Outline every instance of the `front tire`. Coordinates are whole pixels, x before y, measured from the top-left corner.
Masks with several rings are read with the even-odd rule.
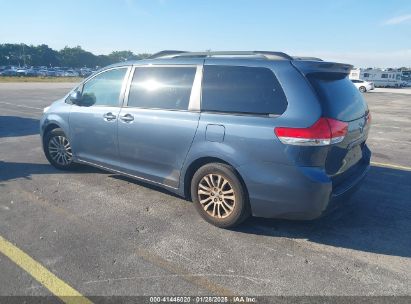
[[[50,164],[59,169],[64,170],[68,170],[73,168],[74,166],[72,149],[69,141],[62,129],[56,128],[47,133],[44,138],[44,149],[45,155],[48,160]]]
[[[233,168],[227,165],[219,163],[211,163],[203,166],[197,170],[192,179],[191,184],[191,197],[199,214],[208,222],[220,228],[231,228],[237,226],[250,216],[250,210],[246,192],[244,187]]]
[[[367,91],[366,88],[367,87],[361,86],[359,89],[359,90],[361,93],[365,93]]]

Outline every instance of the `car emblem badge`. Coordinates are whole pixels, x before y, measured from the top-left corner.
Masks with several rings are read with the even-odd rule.
[[[360,127],[360,133],[362,134],[363,133],[365,124],[362,124],[361,122]]]

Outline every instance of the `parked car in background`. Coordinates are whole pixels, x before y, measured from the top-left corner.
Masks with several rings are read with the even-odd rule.
[[[47,73],[48,73],[47,69],[41,69],[37,71],[37,76],[44,77],[48,76]]]
[[[60,69],[55,69],[54,72],[55,72],[55,76],[58,77],[64,77],[65,75],[65,71]]]
[[[84,81],[63,98],[45,109],[40,124],[44,152],[50,163],[60,169],[70,170],[76,163],[87,164],[153,184],[193,200],[196,209],[205,220],[219,227],[232,227],[239,224],[252,214],[261,217],[295,219],[314,219],[344,202],[363,180],[369,168],[371,153],[366,143],[370,125],[370,114],[364,98],[347,77],[352,65],[310,60],[298,60],[281,52],[235,52],[175,53],[163,53],[148,60],[121,63],[104,68]]]
[[[25,67],[27,68],[20,68],[16,70],[17,74],[17,76],[37,76],[37,72],[32,68]]]
[[[78,77],[79,75],[79,73],[73,70],[68,70],[64,72],[64,76],[67,77]]]
[[[17,67],[8,65],[10,66],[0,66],[0,75],[7,76],[16,76],[49,77],[82,77],[86,78],[96,71],[98,70],[85,67],[81,68],[61,67],[56,66],[54,67],[40,66],[26,67],[28,66],[21,67]]]
[[[20,68],[16,70],[17,75],[20,76],[26,76],[26,73],[27,69],[25,68]]]
[[[80,74],[80,76],[85,77],[86,77],[90,76],[93,72],[93,70],[88,68],[81,68],[79,72]]]
[[[7,70],[2,70],[4,71],[0,72],[0,76],[16,76],[18,75],[17,70],[13,69],[5,69]]]
[[[371,82],[366,81],[357,79],[351,79],[352,83],[358,88],[360,92],[364,93],[375,89],[374,84]]]
[[[58,76],[55,70],[50,69],[46,71],[46,76],[50,77],[54,77]]]
[[[36,71],[32,68],[28,68],[26,71],[25,76],[29,76],[32,77],[37,76],[37,71]]]

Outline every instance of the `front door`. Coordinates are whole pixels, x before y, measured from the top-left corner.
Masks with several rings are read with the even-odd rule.
[[[120,105],[124,94],[125,80],[128,69],[127,67],[121,67],[107,70],[97,75],[86,82],[80,89],[82,91],[80,105],[73,105],[71,111],[69,120],[72,148],[75,155],[78,159],[100,165],[111,167],[118,159],[117,130],[118,117],[120,110]]]

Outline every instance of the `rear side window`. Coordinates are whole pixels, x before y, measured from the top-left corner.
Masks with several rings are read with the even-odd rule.
[[[350,121],[362,117],[368,109],[362,95],[349,79],[343,75],[335,73],[326,74],[328,73],[309,74],[308,79],[318,94],[322,107],[324,116],[344,121]]]
[[[128,102],[128,107],[135,107],[178,110],[187,110],[190,98],[193,83],[196,71],[196,67],[136,67],[130,90]]]
[[[281,114],[287,109],[287,101],[281,86],[271,70],[267,68],[253,67],[207,65],[204,68],[202,88],[202,97],[201,106],[203,111],[213,111],[233,113],[272,114]]]

